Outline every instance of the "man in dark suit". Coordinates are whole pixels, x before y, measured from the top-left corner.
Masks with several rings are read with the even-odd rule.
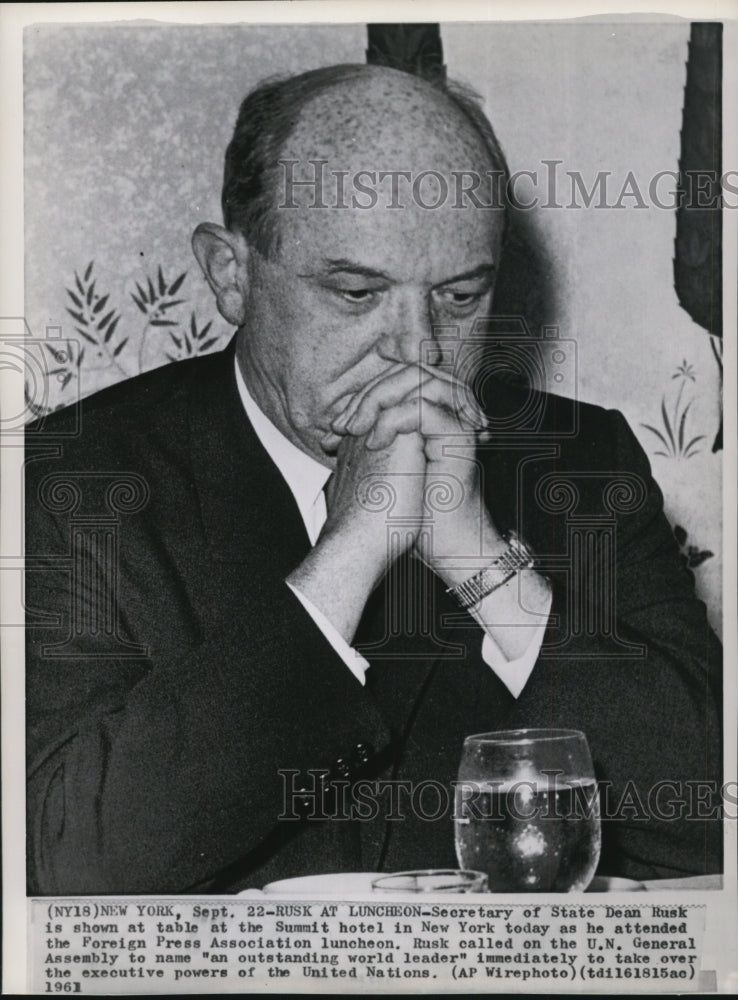
[[[584,729],[600,780],[624,809],[603,824],[603,872],[638,877],[713,871],[720,866],[720,823],[684,814],[685,778],[713,795],[720,771],[720,653],[678,554],[646,459],[620,415],[506,385],[490,375],[473,333],[489,313],[505,228],[505,208],[495,197],[505,164],[491,128],[469,96],[395,71],[352,66],[330,68],[259,89],[244,102],[227,156],[223,195],[225,226],[201,225],[192,244],[224,317],[239,329],[228,351],[154,372],[85,400],[76,437],[73,415],[57,415],[31,433],[63,447],[38,451],[27,467],[27,552],[40,559],[28,573],[28,888],[34,893],[169,892],[232,889],[298,873],[453,864],[451,815],[422,796],[451,788],[465,734],[524,725]]]

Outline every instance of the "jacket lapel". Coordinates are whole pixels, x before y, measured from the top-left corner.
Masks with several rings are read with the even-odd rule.
[[[228,348],[215,357],[210,375],[198,381],[191,389],[189,420],[193,475],[197,489],[203,527],[213,558],[222,563],[248,563],[265,568],[271,577],[275,573],[286,575],[309,551],[309,541],[296,504],[288,486],[258,439],[244,411],[235,378],[235,336]]]

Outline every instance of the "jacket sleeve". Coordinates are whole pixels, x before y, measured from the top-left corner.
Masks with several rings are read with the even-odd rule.
[[[68,543],[52,518],[33,507],[28,516],[28,535],[34,556],[47,556],[47,565],[27,572],[28,641],[27,646],[27,752],[28,756],[27,833],[31,894],[78,894],[120,892],[179,892],[203,882],[259,847],[273,831],[281,814],[295,816],[293,791],[305,780],[313,788],[308,769],[364,768],[388,737],[370,701],[285,585],[225,595],[219,621],[181,649],[173,642],[170,656],[156,659],[106,655],[106,635],[89,629],[85,637],[54,648],[68,633],[64,626],[75,607],[86,615],[91,589],[80,583],[70,601],[70,574],[53,566]],[[120,618],[126,629],[128,607]],[[48,624],[35,624],[43,613]]]
[[[600,468],[615,483],[626,470],[635,489],[629,505],[625,496],[609,500],[617,509],[613,552],[593,542],[589,560],[581,558],[586,533],[567,540],[567,560],[580,560],[570,576],[553,570],[553,618],[532,677],[512,711],[511,725],[577,727],[587,734],[601,786],[603,845],[601,872],[642,879],[721,871],[722,832],[720,800],[722,773],[722,651],[707,619],[705,605],[695,597],[693,577],[680,553],[664,511],[662,494],[651,475],[648,460],[622,415],[614,411],[605,415],[612,447],[603,449],[611,464]],[[576,479],[576,469],[567,469],[565,461],[560,468],[563,478]],[[536,511],[531,511],[527,521],[535,533]],[[545,553],[546,540],[539,537],[537,543]]]

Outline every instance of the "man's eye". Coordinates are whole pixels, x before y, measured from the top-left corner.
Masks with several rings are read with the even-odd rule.
[[[375,293],[375,291],[371,289],[338,289],[339,294],[348,301],[358,303],[369,301]]]
[[[473,291],[475,292],[465,292],[448,289],[437,292],[437,296],[443,305],[449,307],[461,308],[468,307],[478,304],[486,292]]]

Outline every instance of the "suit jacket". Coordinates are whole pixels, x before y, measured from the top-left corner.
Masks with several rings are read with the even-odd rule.
[[[712,801],[720,773],[720,651],[665,518],[646,458],[619,413],[489,382],[484,391],[494,439],[479,451],[488,503],[499,529],[515,527],[539,556],[553,583],[553,609],[541,656],[517,701],[480,658],[482,630],[453,605],[440,581],[414,559],[399,560],[369,601],[355,641],[372,663],[363,688],[333,651],[283,580],[310,549],[291,493],[246,421],[235,384],[232,346],[222,353],[165,367],[99,393],[30,427],[27,437],[27,583],[28,881],[31,894],[214,891],[263,884],[273,878],[309,873],[453,865],[452,800],[441,801],[456,775],[464,735],[524,726],[580,728],[587,735],[612,819],[603,820],[602,872],[638,878],[720,871],[721,822],[685,817],[689,795]],[[364,806],[352,812],[353,794],[363,790]],[[684,781],[704,783],[697,794]]]

